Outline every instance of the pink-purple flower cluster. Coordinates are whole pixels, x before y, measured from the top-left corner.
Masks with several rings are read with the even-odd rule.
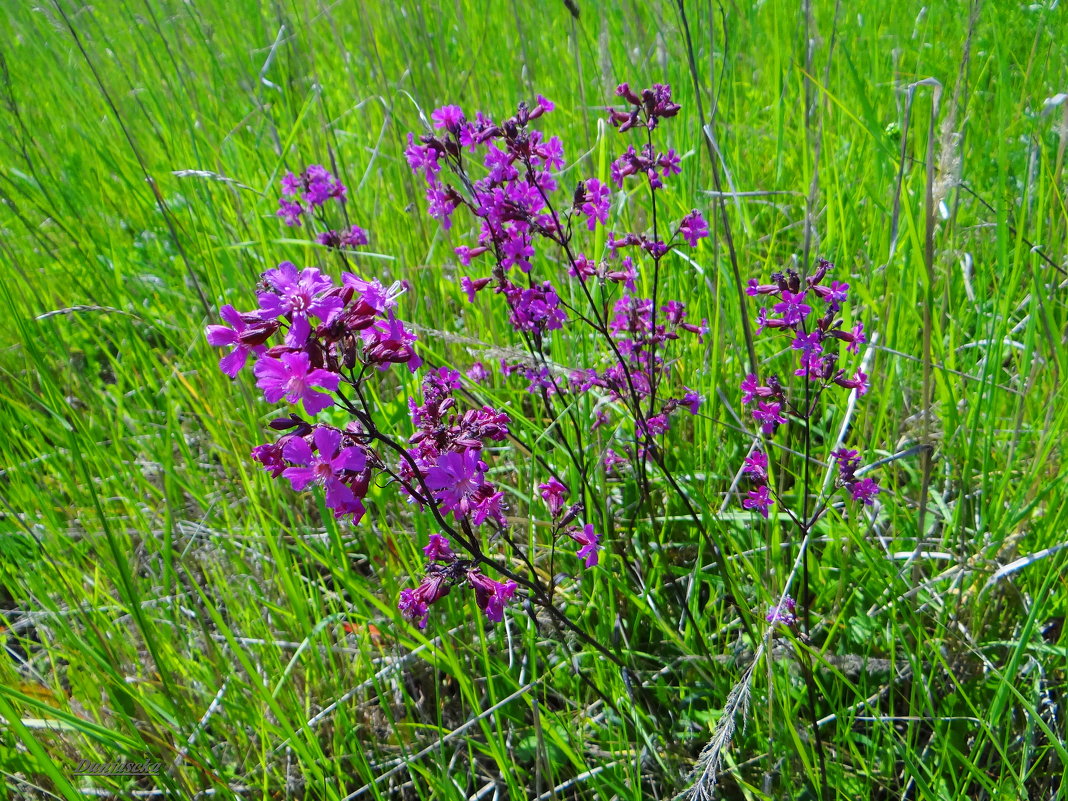
[[[486,441],[501,442],[507,438],[509,419],[506,414],[487,406],[458,413],[453,391],[460,387],[460,374],[443,367],[429,372],[423,379],[423,405],[417,405],[414,399],[409,399],[409,410],[416,433],[410,438],[408,451],[419,473],[418,477],[408,462],[402,463],[399,475],[412,487],[418,486],[420,478],[431,491],[443,514],[452,513],[457,521],[465,520],[474,526],[480,526],[488,520],[502,528],[507,525],[504,515],[503,494],[486,477],[487,465],[481,457]]]
[[[788,627],[792,627],[797,624],[796,609],[796,602],[791,596],[785,596],[780,603],[770,607],[765,617],[766,622],[773,625],[783,625]]]
[[[401,591],[398,607],[404,617],[412,621],[421,629],[426,627],[430,605],[448,594],[454,586],[466,585],[475,591],[476,604],[491,622],[501,622],[504,608],[514,595],[518,585],[513,581],[497,582],[487,577],[469,560],[461,559],[452,549],[448,539],[438,534],[432,534],[423,550],[428,560],[422,582],[414,589],[408,588]]]
[[[593,525],[588,523],[583,526],[570,525],[583,510],[583,504],[577,503],[565,508],[565,502],[569,493],[567,487],[554,476],[546,482],[538,486],[539,493],[549,509],[553,522],[553,533],[554,539],[562,533],[580,546],[576,554],[584,563],[587,568],[597,565],[599,560],[598,551],[600,544],[599,536],[595,532]]]
[[[335,199],[343,203],[347,190],[345,186],[320,165],[309,165],[299,176],[289,171],[282,179],[282,196],[277,214],[288,226],[297,227],[302,226],[302,217],[307,213],[324,206],[329,200]]]
[[[767,331],[777,332],[789,339],[789,349],[796,354],[798,367],[793,374],[808,381],[804,401],[791,399],[779,378],[772,374],[762,382],[756,374],[747,374],[740,384],[743,405],[752,406],[751,414],[766,439],[774,436],[779,426],[788,424],[788,415],[807,420],[821,393],[835,386],[865,394],[868,389],[868,376],[857,368],[850,377],[839,365],[840,355],[835,343],[844,342],[846,353],[855,354],[866,339],[862,322],[844,331],[840,311],[848,296],[848,284],[837,281],[824,282],[834,265],[820,258],[813,274],[803,279],[793,270],[772,274],[770,284],[760,284],[755,278],[749,282],[746,292],[750,297],[766,297],[773,301],[770,311],[766,305],[759,310],[757,334]],[[768,484],[768,462],[766,453],[758,448],[745,459],[743,470],[753,486],[741,503],[744,508],[755,510],[766,518],[775,496]],[[856,479],[854,474],[859,462],[856,452],[843,450],[831,454],[838,460],[840,481],[854,499],[870,504],[881,489],[872,478]]]
[[[323,209],[331,199],[344,204],[348,189],[321,165],[311,165],[298,175],[290,171],[282,177],[282,196],[279,200],[279,208],[276,213],[289,227],[301,227],[305,219],[314,219],[325,223]],[[366,230],[357,225],[350,225],[341,230],[327,228],[315,234],[314,239],[318,244],[336,250],[356,248],[368,244],[369,240]]]
[[[623,285],[626,294],[614,301],[613,313],[605,318],[603,335],[613,339],[612,363],[603,368],[575,370],[567,381],[557,379],[543,361],[519,365],[533,393],[555,395],[568,391],[585,392],[596,386],[634,412],[638,434],[644,439],[662,434],[668,429],[667,416],[680,405],[695,414],[701,399],[693,392],[682,398],[665,397],[659,407],[643,411],[641,402],[655,394],[663,376],[665,360],[657,351],[684,332],[702,338],[708,324],[687,322],[685,306],[677,301],[662,302],[636,297],[637,267],[627,248],[658,261],[680,242],[693,247],[710,232],[697,209],[684,216],[666,241],[641,233],[609,234],[605,259],[588,258],[576,245],[577,228],[591,232],[610,223],[612,189],[596,177],[579,181],[569,203],[554,200],[558,187],[557,172],[564,167],[564,152],[558,137],[547,137],[531,125],[553,109],[553,104],[540,96],[532,108],[521,103],[516,114],[499,124],[479,111],[471,121],[458,106],[445,106],[430,115],[435,130],[417,139],[410,134],[406,154],[412,171],[426,181],[429,212],[448,228],[455,210],[463,206],[478,222],[477,245],[456,247],[456,253],[464,267],[489,260],[489,276],[462,276],[460,285],[470,302],[488,288],[508,302],[510,323],[537,351],[545,335],[567,325],[570,316],[553,281],[540,274],[554,261],[538,259],[539,247],[546,243],[563,255],[568,275],[581,281],[587,294],[595,286]],[[610,120],[621,132],[640,124],[651,131],[661,119],[674,116],[680,107],[671,101],[670,87],[660,84],[636,94],[624,83],[616,93],[633,106],[625,111],[610,108]],[[642,173],[657,188],[663,179],[680,171],[679,156],[672,150],[658,154],[647,144],[638,152],[632,147],[613,164],[612,179],[620,187],[627,176]],[[472,174],[473,164],[482,165],[478,178]],[[448,174],[456,176],[456,187],[445,181]]]

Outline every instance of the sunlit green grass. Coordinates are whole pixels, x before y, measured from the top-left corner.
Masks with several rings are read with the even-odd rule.
[[[249,462],[271,412],[247,374],[230,383],[202,335],[222,303],[250,308],[258,274],[285,258],[335,271],[341,266],[293,238],[274,215],[281,174],[310,162],[330,165],[349,186],[348,215],[372,233],[356,271],[413,283],[399,313],[421,327],[422,355],[436,365],[497,361],[493,347],[519,347],[499,303],[466,304],[453,247],[475,239],[466,220],[441,233],[402,157],[406,133],[446,101],[501,117],[539,92],[558,104],[541,128],[563,137],[571,166],[562,186],[595,174],[629,141],[598,123],[618,81],[671,83],[684,111],[656,134],[684,155],[682,176],[662,195],[668,217],[699,207],[716,226],[692,258],[670,262],[660,289],[711,322],[706,344],[680,343],[675,378],[706,396],[702,416],[678,421],[666,461],[724,551],[752,620],[781,589],[795,531],[753,518],[725,497],[748,446],[736,385],[748,368],[735,279],[718,213],[679,13],[674,3],[579,4],[578,20],[561,3],[141,2],[7,4],[0,33],[0,380],[0,588],[8,654],[0,659],[0,763],[9,797],[84,798],[77,788],[168,790],[181,799],[211,788],[215,797],[399,798],[666,798],[679,791],[753,653],[710,553],[675,495],[631,529],[616,485],[599,480],[589,515],[609,535],[602,567],[557,587],[559,605],[631,666],[625,673],[516,603],[503,624],[488,628],[461,592],[436,605],[425,633],[400,620],[395,596],[421,573],[421,546],[435,529],[387,488],[373,489],[361,526],[336,525],[313,494],[297,495]],[[887,490],[876,515],[829,516],[813,544],[811,657],[830,798],[1053,798],[1065,777],[1065,552],[1068,510],[1065,476],[1066,106],[1044,105],[1066,87],[1068,18],[1060,4],[983,4],[970,35],[967,5],[857,2],[840,6],[776,2],[686,7],[703,104],[720,154],[723,190],[744,193],[725,202],[743,282],[811,254],[833,260],[854,291],[853,315],[879,336],[870,353],[872,389],[853,413],[847,439],[871,462],[922,444],[934,448],[927,477],[919,454],[891,462],[877,472]],[[725,755],[718,791],[731,798],[820,798],[821,777],[796,645],[783,643],[754,671],[751,706]],[[507,409],[529,454],[495,453],[493,478],[508,490],[519,540],[533,539],[543,511],[527,504],[543,474],[534,455],[566,471],[567,456],[522,381],[497,378],[474,397]],[[399,439],[410,433],[405,400],[419,380],[391,370],[374,392],[384,420]],[[163,775],[146,780],[71,777],[76,761],[162,761]],[[586,367],[593,345],[555,334],[549,352],[560,365]],[[819,420],[818,474],[846,413],[844,401]],[[636,193],[614,210],[613,229],[647,225],[645,199]],[[943,85],[931,139],[932,87],[918,86],[906,119],[907,86],[931,77]],[[925,264],[927,194],[936,199],[931,271]],[[588,445],[593,454],[609,444],[603,429]],[[590,397],[575,412],[592,420]]]

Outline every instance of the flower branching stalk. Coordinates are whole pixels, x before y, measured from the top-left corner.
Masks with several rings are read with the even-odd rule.
[[[860,459],[858,452],[841,447],[829,453],[837,468],[837,482],[815,501],[810,515],[811,485],[812,424],[825,393],[837,390],[855,391],[862,396],[869,390],[868,376],[858,368],[851,373],[839,364],[857,352],[866,339],[862,322],[847,330],[841,310],[848,299],[849,284],[829,279],[834,265],[820,258],[811,274],[804,278],[792,270],[773,274],[766,285],[753,278],[745,289],[747,296],[774,301],[758,310],[756,335],[766,331],[789,339],[789,351],[797,359],[791,383],[801,382],[801,388],[787,386],[775,373],[762,378],[753,372],[745,376],[740,386],[743,406],[752,406],[751,413],[764,443],[746,455],[741,469],[752,484],[741,505],[767,519],[773,505],[784,514],[797,529],[802,566],[801,615],[797,616],[795,600],[787,595],[767,614],[767,623],[795,628],[802,623],[805,636],[810,631],[809,539],[817,523],[829,509],[833,495],[842,490],[853,500],[871,506],[882,489],[873,478],[857,478]],[[803,447],[799,509],[793,508],[773,485],[767,445],[792,421],[802,426]],[[823,788],[826,797],[826,762],[815,709],[816,686],[808,653],[799,648],[798,655],[805,681],[808,712],[816,741]]]
[[[541,397],[553,418],[551,397],[596,391],[600,394],[591,431],[609,423],[612,409],[629,418],[630,442],[605,448],[602,464],[608,477],[617,476],[619,467],[630,462],[639,491],[631,528],[642,506],[652,510],[653,484],[648,472],[650,462],[659,468],[715,554],[731,601],[736,597],[721,545],[707,530],[692,502],[669,471],[659,440],[670,430],[672,413],[682,408],[696,414],[703,399],[687,387],[679,395],[657,398],[671,363],[665,356],[669,343],[689,334],[703,341],[708,322],[689,323],[685,306],[675,299],[661,305],[659,295],[661,261],[679,246],[695,247],[709,232],[701,212],[691,210],[663,240],[656,196],[665,180],[681,172],[680,157],[674,150],[657,151],[651,132],[680,111],[666,84],[636,92],[622,83],[615,93],[628,105],[609,109],[609,122],[622,133],[635,129],[646,132],[645,145],[631,146],[612,163],[610,181],[619,190],[630,180],[642,180],[649,188],[653,218],[652,233],[607,231],[607,253],[587,255],[581,237],[609,224],[612,189],[594,177],[577,182],[570,200],[560,201],[557,174],[565,165],[560,139],[546,136],[532,126],[554,107],[541,96],[532,108],[522,104],[514,116],[498,124],[480,111],[471,121],[458,106],[445,106],[430,115],[435,130],[417,139],[411,134],[406,154],[412,170],[426,181],[429,210],[448,229],[457,210],[466,210],[479,225],[477,245],[455,248],[462,265],[486,264],[487,275],[460,279],[469,302],[488,289],[505,298],[511,323],[532,355],[529,364],[501,364],[503,375],[520,370],[529,382],[528,391]],[[599,365],[569,371],[565,382],[559,379],[545,351],[551,340],[566,325],[587,325],[607,348]],[[587,307],[581,310],[564,300],[537,255],[544,244],[561,256]],[[569,402],[566,406],[579,444],[579,455],[563,444],[590,494],[581,447],[583,430]],[[651,261],[653,298],[639,298],[636,284],[642,257]]]

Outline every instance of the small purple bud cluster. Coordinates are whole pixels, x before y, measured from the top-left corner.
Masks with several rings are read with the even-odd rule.
[[[398,607],[404,617],[412,621],[421,629],[426,627],[430,605],[449,594],[454,586],[465,584],[474,590],[477,605],[491,622],[501,622],[504,608],[514,595],[518,585],[513,581],[498,582],[489,578],[479,571],[473,562],[459,558],[452,549],[448,539],[438,534],[432,534],[423,550],[428,560],[422,582],[414,589],[408,588],[401,591]]]
[[[264,274],[258,310],[241,314],[228,305],[221,309],[222,318],[232,326],[208,325],[206,336],[211,345],[232,348],[219,362],[223,372],[234,379],[251,354],[257,358],[252,370],[267,401],[300,404],[310,417],[335,404],[335,394],[343,383],[356,383],[355,367],[385,369],[392,363],[405,363],[413,372],[421,362],[411,346],[416,339],[393,314],[400,287],[386,288],[376,281],[366,281],[346,272],[339,286],[315,268],[298,269],[291,263],[285,262]],[[351,514],[357,523],[364,513],[362,502],[370,480],[369,465],[381,466],[363,450],[367,438],[355,422],[342,431],[326,426],[314,426],[293,415],[270,424],[277,430],[293,430],[275,443],[261,445],[253,450],[253,458],[274,476],[287,477],[297,491],[316,483],[326,489],[326,503],[338,517]],[[268,348],[265,343],[271,336],[285,329],[284,343]]]
[[[348,189],[321,165],[309,165],[299,176],[290,171],[282,179],[282,194],[276,214],[290,227],[301,227],[305,218],[316,217],[320,222],[324,220],[323,210],[328,201],[335,200],[339,203],[344,203]],[[325,229],[316,234],[315,241],[319,244],[335,250],[356,248],[367,244],[369,240],[366,231],[357,225],[352,225],[343,230]]]
[[[425,482],[443,515],[451,512],[458,522],[465,519],[475,526],[481,526],[488,518],[502,528],[507,525],[502,506],[503,495],[486,477],[487,464],[481,459],[485,441],[501,442],[507,438],[509,419],[507,415],[488,406],[458,414],[452,392],[460,386],[460,374],[444,367],[428,372],[423,381],[423,405],[417,405],[414,399],[409,399],[409,410],[416,432],[410,439],[409,455],[421,474],[417,477],[408,461],[401,464],[400,475],[410,487]]]
[[[881,490],[878,484],[871,478],[856,478],[856,472],[860,462],[858,451],[841,448],[830,454],[836,460],[838,469],[838,476],[840,484],[846,488],[853,500],[860,501],[867,505],[873,505],[875,498]]]
[[[581,527],[570,525],[584,510],[584,506],[580,501],[565,508],[564,504],[568,495],[568,488],[554,476],[549,481],[538,486],[539,494],[546,503],[553,520],[553,533],[554,539],[562,533],[581,546],[576,555],[585,561],[585,567],[589,568],[598,565],[598,551],[600,542],[592,524],[588,523]]]
[[[555,108],[540,95],[532,108],[521,103],[516,114],[499,124],[479,111],[471,121],[458,106],[446,106],[431,113],[434,131],[417,139],[410,133],[406,155],[412,171],[426,181],[429,213],[449,229],[454,211],[463,206],[479,223],[477,246],[458,246],[455,253],[466,268],[478,260],[491,260],[490,276],[461,278],[461,287],[470,302],[489,287],[509,304],[511,324],[535,352],[541,349],[544,336],[570,322],[568,310],[552,280],[534,277],[540,243],[547,243],[564,253],[568,275],[578,279],[592,304],[591,285],[622,285],[625,291],[602,321],[601,335],[611,340],[614,361],[607,368],[574,370],[566,382],[556,380],[542,359],[531,365],[501,363],[505,376],[520,368],[532,393],[549,395],[603,388],[611,402],[620,402],[634,412],[638,436],[644,441],[668,431],[668,415],[681,406],[696,414],[701,398],[689,390],[683,398],[665,398],[658,408],[642,409],[642,401],[656,394],[666,363],[656,351],[685,332],[701,339],[708,330],[707,321],[688,323],[682,302],[636,298],[636,258],[620,252],[633,247],[635,255],[648,254],[656,264],[679,242],[693,247],[709,234],[707,223],[696,209],[684,217],[666,242],[640,233],[608,234],[607,259],[589,258],[575,247],[576,221],[589,232],[610,222],[611,188],[595,177],[579,181],[569,203],[553,205],[558,186],[557,172],[565,166],[563,147],[558,137],[547,137],[530,125]],[[674,117],[680,107],[671,101],[670,87],[658,84],[637,94],[623,83],[616,93],[632,106],[627,110],[609,109],[610,122],[622,132],[640,125],[652,131],[661,119]],[[632,147],[612,164],[612,181],[620,188],[627,176],[643,174],[655,190],[663,185],[662,179],[680,172],[680,159],[673,149],[660,154],[647,144],[638,152]],[[456,187],[444,182],[447,171],[457,177]],[[481,164],[480,177],[471,176],[471,163]],[[520,283],[511,268],[517,267],[523,275]]]
[[[771,316],[766,306],[759,310],[757,336],[766,330],[780,332],[790,337],[790,349],[797,354],[799,366],[793,374],[808,381],[807,402],[792,402],[778,376],[768,376],[763,384],[755,373],[745,376],[740,385],[743,406],[753,404],[751,414],[765,437],[771,438],[779,427],[788,423],[788,414],[805,421],[810,417],[819,398],[825,390],[837,386],[864,395],[868,389],[868,376],[857,368],[849,378],[846,370],[838,367],[839,354],[829,348],[837,341],[846,343],[846,352],[856,354],[866,339],[862,322],[848,331],[842,330],[841,305],[846,301],[849,285],[838,281],[824,282],[833,266],[821,258],[813,274],[803,279],[793,270],[772,274],[770,284],[760,284],[755,278],[749,282],[746,292],[751,297],[770,296],[778,301],[771,307]],[[744,508],[754,510],[766,518],[775,497],[768,483],[768,461],[766,453],[758,448],[746,457],[742,469],[754,485],[742,502]],[[833,453],[838,462],[840,482],[855,500],[870,504],[881,489],[873,479],[856,479],[855,471],[859,463],[856,452],[843,450]],[[822,304],[822,311],[816,311],[811,304]]]
[[[783,625],[788,627],[792,627],[797,624],[796,611],[796,603],[794,599],[789,596],[785,596],[779,604],[770,607],[765,617],[766,622],[773,625]]]
[[[642,124],[651,131],[659,125],[659,120],[674,117],[682,107],[671,101],[671,90],[669,85],[657,84],[638,93],[632,90],[626,82],[617,85],[616,94],[633,107],[628,112],[609,107],[610,121],[621,133]]]

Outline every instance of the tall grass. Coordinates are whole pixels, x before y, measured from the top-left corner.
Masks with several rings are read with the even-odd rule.
[[[0,661],[0,763],[9,797],[194,797],[660,799],[678,792],[746,675],[749,707],[718,754],[717,792],[726,797],[1051,798],[1064,782],[1066,467],[1066,103],[1054,104],[1068,71],[1062,4],[832,3],[654,4],[557,4],[100,1],[6,5],[0,43],[0,315],[0,583],[6,654]],[[422,354],[437,365],[495,360],[509,329],[500,308],[464,302],[453,248],[474,238],[463,226],[444,234],[422,214],[423,199],[403,160],[404,133],[422,129],[421,113],[449,101],[502,116],[537,91],[558,102],[553,121],[577,165],[564,184],[602,171],[624,141],[597,121],[617,81],[671,83],[684,111],[661,134],[685,156],[682,180],[663,197],[669,215],[701,206],[715,231],[690,260],[676,259],[660,276],[662,297],[681,297],[713,327],[704,345],[686,344],[676,376],[709,400],[666,457],[682,488],[721,542],[757,620],[782,584],[787,520],[762,524],[726,495],[748,446],[736,391],[749,362],[736,284],[812,253],[835,261],[877,339],[868,356],[874,389],[849,419],[869,462],[908,452],[878,469],[887,492],[873,515],[837,512],[814,533],[809,568],[813,630],[805,643],[817,692],[808,694],[792,648],[773,639],[757,669],[708,547],[677,500],[628,529],[616,486],[600,481],[598,514],[611,554],[597,571],[556,588],[562,607],[631,666],[624,672],[518,607],[490,630],[456,597],[441,602],[424,634],[403,623],[395,608],[398,581],[419,574],[429,523],[374,489],[359,527],[336,526],[320,502],[272,482],[248,460],[269,410],[249,382],[222,377],[201,331],[221,303],[247,306],[256,276],[283,258],[310,264],[322,256],[288,237],[274,215],[281,173],[314,160],[330,165],[350,187],[349,215],[373,235],[359,271],[413,282],[402,311],[421,326]],[[560,461],[559,441],[521,386],[498,379],[474,396],[508,410],[531,456]],[[162,762],[154,779],[72,777],[77,760]],[[525,456],[494,475],[522,511],[542,476]],[[407,436],[405,399],[419,379],[392,377],[376,397],[398,436]],[[551,354],[563,366],[584,366],[585,344],[576,341]],[[806,697],[814,702],[828,774],[823,782]],[[845,406],[816,423],[821,441],[836,437]],[[637,224],[644,214],[636,197],[615,212]],[[522,537],[540,523],[523,518],[514,522]],[[692,67],[680,7],[692,36]]]

